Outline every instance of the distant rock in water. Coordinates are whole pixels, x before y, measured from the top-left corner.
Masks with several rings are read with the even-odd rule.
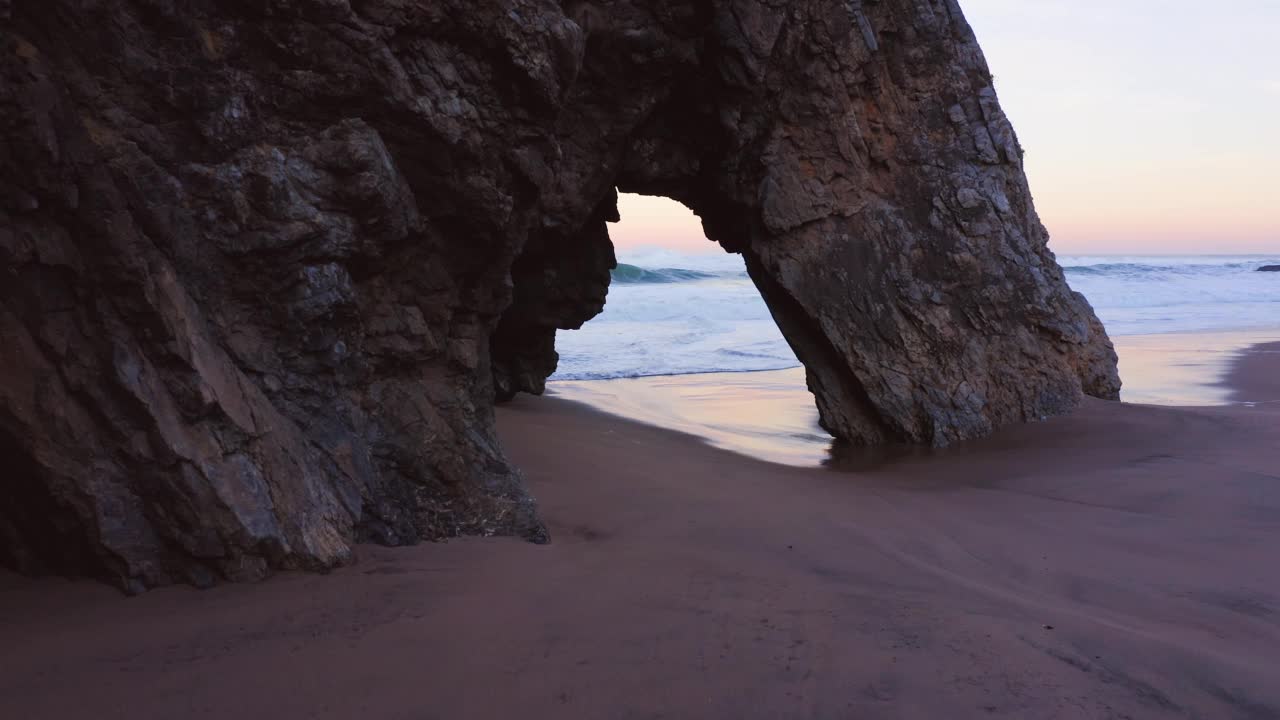
[[[1280,272],[1280,265],[1270,265],[1266,266],[1263,266],[1257,269],[1260,272]]]
[[[743,256],[749,273],[806,369],[826,429],[854,443],[912,442],[942,445],[1073,409],[1084,393],[1117,398],[1116,354],[1089,304],[1067,285],[1032,206],[1019,148],[973,34],[953,2],[808,0],[790,2],[633,0],[600,10],[587,3],[469,0],[247,3],[54,0],[0,4],[0,269],[0,442],[7,475],[0,483],[0,562],[23,571],[92,574],[134,591],[163,583],[258,579],[278,568],[319,570],[348,562],[357,541],[401,544],[462,534],[548,536],[518,472],[506,459],[494,428],[493,399],[540,390],[556,365],[555,330],[578,327],[602,310],[615,261],[606,223],[617,218],[616,189],[674,197],[697,212],[710,239]]]

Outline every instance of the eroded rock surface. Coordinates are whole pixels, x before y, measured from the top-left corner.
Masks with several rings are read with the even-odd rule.
[[[401,543],[467,533],[509,533],[545,539],[533,502],[495,440],[493,398],[540,390],[555,366],[554,331],[586,322],[602,308],[614,259],[605,224],[616,217],[616,189],[672,196],[696,210],[710,238],[740,254],[808,372],[825,426],[849,441],[946,443],[1073,408],[1082,392],[1115,398],[1119,387],[1111,345],[1085,300],[1068,289],[1033,209],[1013,131],[999,107],[980,51],[954,0],[756,0],[561,2],[550,0],[276,0],[265,2],[9,0],[0,4],[0,449],[8,470],[0,484],[0,561],[23,570],[92,573],[134,590],[162,583],[258,578],[275,568],[324,568],[349,561],[356,540]]]

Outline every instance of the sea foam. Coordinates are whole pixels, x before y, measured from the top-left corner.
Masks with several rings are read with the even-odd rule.
[[[561,361],[554,379],[586,379],[785,369],[799,365],[747,274],[740,256],[719,253],[679,253],[667,250],[646,248],[621,251],[604,312],[577,331],[561,331],[556,338]],[[1088,298],[1112,336],[1272,327],[1280,324],[1280,277],[1255,271],[1261,265],[1280,263],[1280,255],[1246,256],[1059,256],[1070,285]]]

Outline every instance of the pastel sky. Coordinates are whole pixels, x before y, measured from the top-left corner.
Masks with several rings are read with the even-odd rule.
[[[1051,248],[1060,253],[1221,253],[1280,252],[1280,0],[960,0],[994,73],[997,91],[1027,153],[1026,166],[1039,213],[1052,234]],[[658,245],[687,250],[712,250],[696,219],[684,208],[666,199],[625,196],[619,201],[623,222],[610,228],[617,246]]]

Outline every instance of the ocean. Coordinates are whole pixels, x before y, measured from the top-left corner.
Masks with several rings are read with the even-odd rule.
[[[622,250],[604,312],[580,330],[558,333],[559,369],[551,379],[550,392],[624,417],[695,435],[716,446],[771,462],[802,466],[839,466],[876,459],[879,455],[851,456],[822,431],[799,363],[778,330],[738,256],[723,254],[682,254],[656,249]],[[1263,264],[1280,264],[1280,256],[1059,256],[1071,286],[1088,297],[1111,335],[1119,354],[1123,401],[1176,407],[1280,402],[1280,398],[1239,398],[1222,380],[1236,354],[1259,343],[1280,341],[1280,275],[1255,272]]]
[[[621,250],[604,312],[577,331],[561,331],[556,338],[561,361],[553,380],[580,380],[786,369],[799,365],[745,271],[741,257],[724,253],[684,254],[657,248]],[[1280,275],[1255,272],[1260,265],[1280,264],[1280,254],[1240,256],[1058,256],[1071,286],[1089,299],[1112,337],[1258,329],[1280,327]]]

